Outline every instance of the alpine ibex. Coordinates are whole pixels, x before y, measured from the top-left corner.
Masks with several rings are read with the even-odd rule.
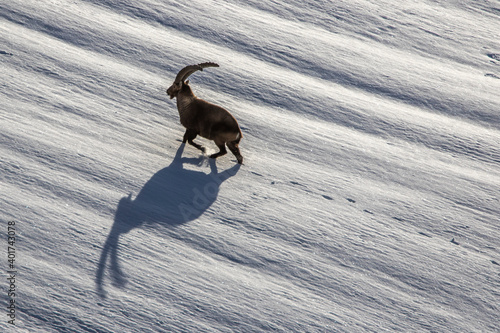
[[[243,164],[243,158],[240,153],[239,147],[239,143],[242,137],[242,133],[236,120],[228,111],[221,107],[210,103],[202,99],[197,98],[193,93],[189,85],[189,80],[185,81],[190,75],[199,70],[209,67],[220,67],[215,63],[208,62],[184,67],[177,75],[174,82],[166,91],[170,98],[177,97],[177,106],[181,123],[186,129],[183,139],[183,143],[187,142],[200,150],[204,151],[204,147],[192,141],[199,135],[213,141],[219,147],[220,152],[210,155],[211,159],[227,154],[226,145],[236,157],[239,164]]]

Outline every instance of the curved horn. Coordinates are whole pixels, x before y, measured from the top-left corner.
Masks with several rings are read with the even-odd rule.
[[[199,70],[201,71],[205,68],[210,67],[219,67],[219,65],[215,63],[210,62],[207,62],[196,65],[190,65],[185,67],[181,70],[179,72],[176,77],[175,82],[176,83],[180,83],[178,82],[183,81],[193,73]]]

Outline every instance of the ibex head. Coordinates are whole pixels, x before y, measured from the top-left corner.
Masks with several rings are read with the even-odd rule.
[[[205,62],[207,63],[203,63],[196,65],[191,65],[187,66],[180,70],[175,79],[172,85],[168,88],[166,92],[170,97],[172,99],[177,96],[183,85],[188,83],[190,81],[184,82],[190,75],[199,70],[201,71],[207,67],[219,67],[219,65],[215,63],[209,62]]]

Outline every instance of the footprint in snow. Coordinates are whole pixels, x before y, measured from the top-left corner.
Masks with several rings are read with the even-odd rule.
[[[486,77],[492,77],[490,78],[500,79],[500,76],[490,73],[485,74]]]
[[[500,54],[493,53],[490,53],[486,55],[491,59],[495,61],[500,61]]]

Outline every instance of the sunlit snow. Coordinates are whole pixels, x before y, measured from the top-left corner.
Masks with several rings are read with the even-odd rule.
[[[307,0],[246,1],[11,0],[0,3],[0,215],[3,253],[0,331],[14,332],[498,332],[500,308],[500,3],[496,1],[329,1]],[[244,137],[240,145],[246,163],[240,167],[231,153],[214,160],[181,141],[184,133],[174,101],[164,93],[182,67],[207,61],[221,65],[192,74],[190,83],[195,95],[227,108],[239,121]],[[15,326],[8,322],[8,221],[16,221]],[[211,153],[218,150],[212,141],[196,138]]]

